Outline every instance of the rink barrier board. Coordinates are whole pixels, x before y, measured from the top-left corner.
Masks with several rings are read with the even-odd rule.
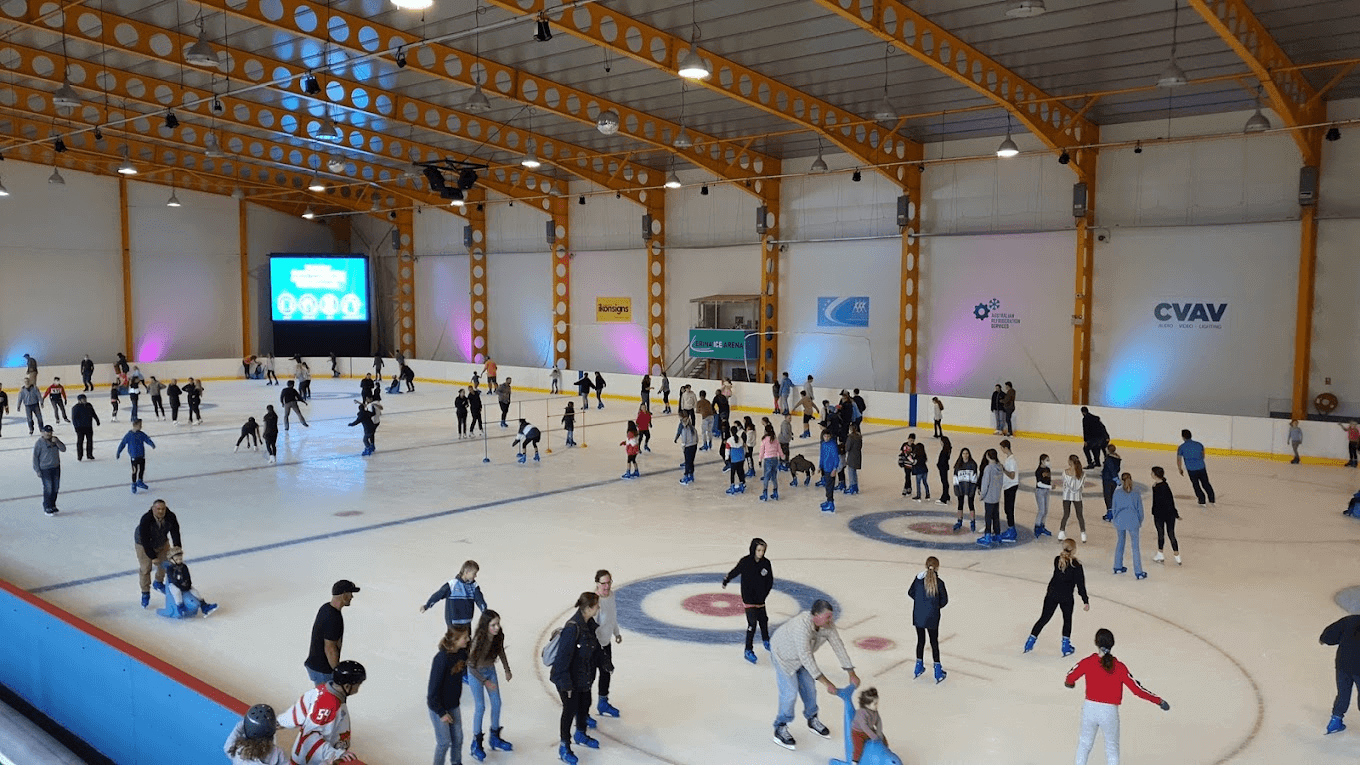
[[[1188,427],[1205,446],[1207,455],[1289,461],[1293,456],[1284,440],[1289,421],[1271,418],[1093,407],[1114,436],[1113,442],[1120,447],[1173,451],[1179,444],[1179,429]],[[1081,443],[1078,406],[1020,401],[1017,408],[1016,421],[1031,428],[1017,431],[1018,437]],[[239,358],[137,363],[147,376],[155,375],[163,379],[194,377],[209,382],[241,379]],[[1303,463],[1334,466],[1345,463],[1345,434],[1333,423],[1303,421],[1304,443],[1299,450]],[[994,428],[966,423],[991,423],[988,399],[940,396],[945,405],[944,429],[951,433],[991,435]],[[862,390],[870,412],[899,411],[903,417],[866,416],[865,423],[894,427],[916,427],[911,416],[912,395],[923,399],[930,395]],[[469,385],[472,372],[481,370],[481,364],[410,359],[411,366],[427,374],[416,378],[422,384]],[[548,394],[549,368],[501,366],[499,378],[512,377],[521,382],[514,387],[517,393]],[[641,375],[611,373],[605,399],[621,402],[638,401]],[[40,366],[40,381],[59,375],[67,385],[68,399],[78,395],[81,384],[77,365]],[[768,384],[737,382],[733,384],[736,401],[765,401],[771,398]],[[352,372],[371,369],[371,357],[339,357],[340,368]],[[13,389],[24,374],[23,367],[0,368],[0,385]],[[691,384],[698,388],[714,388],[717,380],[672,378],[673,405],[681,385]],[[315,371],[314,380],[330,379],[328,357],[304,357]],[[571,370],[564,375],[560,395],[576,397]],[[770,414],[770,407],[733,405],[733,412]],[[107,379],[111,364],[97,364],[95,379]],[[818,385],[818,404],[836,386]],[[279,372],[291,370],[290,359],[278,358]],[[658,377],[654,378],[653,403],[659,403]],[[362,374],[341,374],[344,379],[362,379]],[[107,390],[107,382],[95,386]],[[1270,450],[1258,448],[1268,443]]]

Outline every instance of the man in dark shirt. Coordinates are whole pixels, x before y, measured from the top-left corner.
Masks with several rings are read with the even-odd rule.
[[[71,410],[72,423],[77,436],[77,445],[78,461],[83,460],[86,456],[93,461],[93,429],[95,424],[102,425],[92,404],[88,403],[86,395],[82,393],[77,396],[78,402]]]
[[[310,427],[299,409],[299,403],[307,404],[295,387],[295,380],[289,380],[286,386],[281,392],[280,400],[284,410],[284,431],[289,430],[290,414],[296,414],[304,427]]]
[[[141,518],[134,534],[134,539],[139,565],[139,581],[141,592],[141,604],[144,609],[149,605],[149,594],[152,584],[152,571],[155,571],[155,589],[159,592],[165,592],[164,580],[166,571],[160,564],[167,559],[168,550],[172,547],[181,548],[182,542],[177,518],[163,500],[156,500],[151,507]]]
[[[329,682],[335,666],[339,665],[344,631],[344,621],[341,609],[351,604],[354,594],[361,589],[350,580],[339,580],[332,586],[332,599],[321,606],[316,616],[311,633],[309,653],[304,665],[312,682],[319,685]]]

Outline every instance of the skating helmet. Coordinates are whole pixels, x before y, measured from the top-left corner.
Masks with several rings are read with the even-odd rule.
[[[277,726],[275,711],[268,704],[256,704],[247,711],[243,721],[243,732],[245,737],[251,739],[265,739],[273,737]]]
[[[332,682],[341,686],[362,684],[366,679],[366,670],[360,662],[347,660],[338,663],[332,674]]]

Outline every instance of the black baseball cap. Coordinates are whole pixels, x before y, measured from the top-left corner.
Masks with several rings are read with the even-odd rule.
[[[54,427],[50,425],[46,425],[41,429],[45,432],[54,432]]]
[[[337,596],[348,593],[357,593],[361,589],[351,581],[342,579],[334,583],[332,590],[332,595]]]

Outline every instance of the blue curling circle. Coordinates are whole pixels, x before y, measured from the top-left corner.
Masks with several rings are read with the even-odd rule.
[[[894,518],[905,517],[923,517],[957,519],[957,512],[926,510],[900,510],[867,514],[853,518],[849,524],[850,530],[861,536],[877,541],[896,545],[935,550],[968,551],[979,551],[994,550],[1026,544],[1035,541],[1032,531],[1021,526],[1016,526],[1018,540],[1014,543],[1005,543],[992,547],[983,547],[976,544],[975,540],[978,535],[974,532],[963,532],[966,541],[952,542],[945,542],[901,536],[884,531],[881,527],[884,522]]]
[[[721,586],[722,573],[700,573],[665,575],[630,583],[617,589],[614,594],[620,627],[656,638],[706,644],[740,644],[744,642],[744,631],[731,629],[706,629],[680,626],[667,623],[648,615],[641,606],[649,595],[674,586],[696,584],[710,584]],[[805,609],[818,599],[824,599],[831,603],[837,615],[841,615],[839,604],[832,596],[816,588],[793,581],[776,579],[773,589],[791,597]],[[779,625],[771,625],[771,632]]]

